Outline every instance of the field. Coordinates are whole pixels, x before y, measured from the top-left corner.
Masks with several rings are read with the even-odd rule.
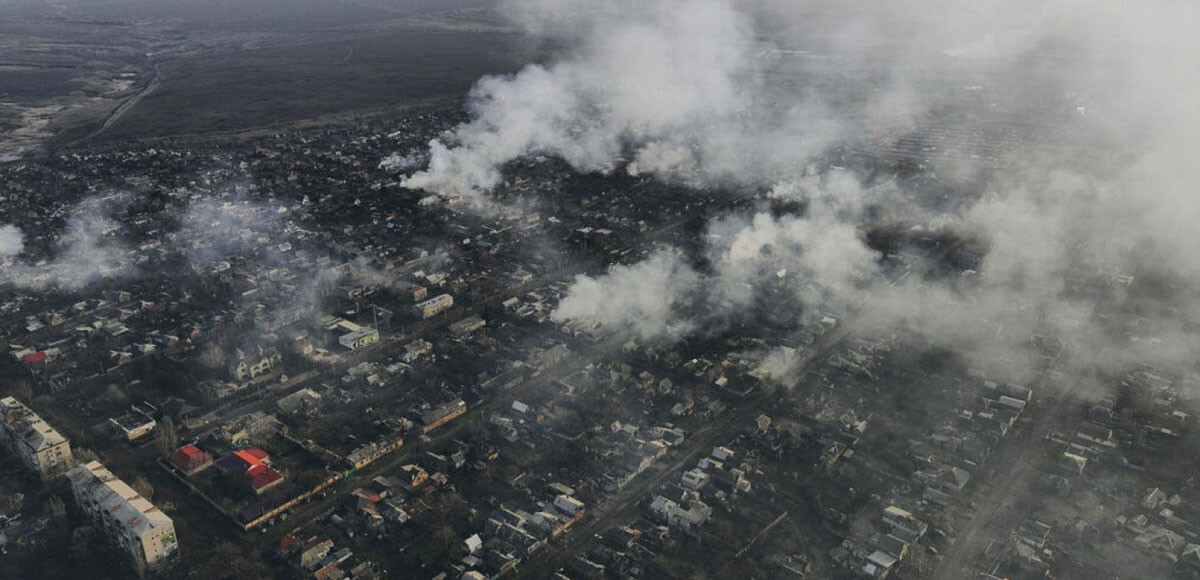
[[[419,15],[493,4],[488,0],[168,0],[0,0],[0,19],[37,18],[67,18],[84,21],[121,22],[139,22],[168,21],[193,28],[273,30],[284,29],[326,28],[380,21],[385,19]]]
[[[348,111],[428,104],[461,98],[481,75],[514,70],[523,60],[506,34],[487,33],[398,30],[367,37],[301,45],[246,50],[168,62],[160,65],[161,84],[112,126],[97,136],[99,141],[242,130]]]
[[[294,122],[460,101],[479,76],[509,72],[537,57],[527,41],[507,29],[494,10],[496,0],[62,0],[55,2],[0,0],[0,162],[52,145],[74,146],[157,137],[235,132]]]

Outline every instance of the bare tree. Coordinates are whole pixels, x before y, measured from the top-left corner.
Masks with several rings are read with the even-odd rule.
[[[77,447],[72,450],[72,454],[77,463],[87,463],[92,461],[96,461],[99,459],[95,452],[86,447]]]
[[[156,428],[156,443],[159,453],[164,456],[168,456],[176,450],[179,442],[178,431],[172,419],[168,416],[164,416],[158,424]]]
[[[14,395],[19,399],[28,403],[32,398],[32,389],[29,381],[25,379],[20,379],[16,381],[13,389]]]
[[[55,520],[61,521],[66,516],[66,508],[62,499],[58,495],[54,495],[49,498],[47,503],[50,514],[54,517]]]
[[[210,369],[218,369],[224,365],[227,357],[226,353],[222,350],[220,346],[215,343],[210,343],[202,352],[200,358],[201,362]]]
[[[148,500],[152,500],[154,493],[154,488],[149,482],[139,475],[133,481],[130,486],[142,496]]]
[[[270,576],[271,572],[263,563],[256,558],[252,557],[248,551],[231,542],[222,542],[209,552],[209,558],[203,569],[209,570],[213,574],[212,578],[229,579],[254,578],[265,578]]]
[[[24,500],[24,495],[19,493],[4,493],[0,495],[0,515],[8,515],[18,512],[22,507]]]

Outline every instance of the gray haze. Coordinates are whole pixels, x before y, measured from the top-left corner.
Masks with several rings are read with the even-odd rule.
[[[20,229],[12,225],[0,226],[0,257],[14,256],[22,252],[24,236]]]
[[[1197,341],[1184,328],[1200,314],[1189,292],[1166,291],[1146,318],[1158,332],[1178,335],[1180,348],[1169,351],[1137,340],[1095,316],[1095,300],[1077,293],[1069,280],[1083,278],[1119,290],[1121,274],[1184,281],[1200,272],[1197,194],[1200,121],[1194,98],[1200,91],[1200,49],[1191,32],[1200,20],[1200,4],[1173,0],[1139,3],[1136,9],[1116,1],[990,1],[966,3],[931,0],[849,6],[838,2],[687,0],[594,2],[575,0],[509,0],[506,13],[524,29],[569,44],[564,56],[545,65],[530,65],[515,75],[483,78],[471,93],[469,121],[431,144],[429,166],[409,176],[405,185],[447,195],[481,198],[502,182],[501,166],[521,156],[544,153],[562,158],[581,172],[610,172],[628,159],[626,170],[700,187],[738,185],[811,204],[803,217],[774,217],[765,212],[716,218],[705,243],[714,271],[701,274],[667,252],[597,277],[580,276],[554,316],[633,330],[641,338],[678,336],[679,330],[710,328],[677,307],[684,295],[716,306],[716,316],[738,314],[773,280],[785,280],[801,305],[796,316],[853,309],[860,319],[910,330],[977,360],[1018,374],[1025,364],[1022,346],[1032,334],[1051,332],[1077,348],[1081,364],[1119,364],[1124,361],[1187,361]],[[982,94],[955,123],[969,128],[974,116],[1001,114],[1028,119],[1022,146],[993,169],[968,160],[934,160],[926,169],[942,183],[957,184],[974,195],[951,205],[916,201],[920,193],[828,168],[821,158],[834,145],[864,146],[888,135],[931,123],[945,96],[927,89],[936,83]],[[880,274],[876,252],[864,244],[862,207],[876,208],[874,219],[921,231],[944,231],[982,238],[986,253],[979,268],[958,280],[934,282],[914,275],[897,284]]]
[[[23,288],[42,289],[53,288],[65,290],[79,289],[99,279],[125,276],[134,271],[129,249],[117,235],[120,225],[111,217],[129,201],[128,195],[121,194],[87,199],[68,210],[65,228],[54,244],[54,255],[49,259],[34,263],[18,261],[0,268],[0,278]],[[13,226],[0,227],[0,243],[3,247],[0,255],[14,255],[22,250],[23,231]]]

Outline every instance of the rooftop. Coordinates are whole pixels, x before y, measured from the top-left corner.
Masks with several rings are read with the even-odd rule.
[[[13,431],[35,452],[66,442],[65,438],[35,413],[12,396],[0,399],[0,411],[6,423],[13,425]]]
[[[127,412],[119,416],[111,419],[114,424],[127,431],[132,431],[153,423],[155,421],[143,415],[131,412]]]
[[[173,526],[173,520],[97,461],[92,461],[84,465],[77,466],[69,471],[67,475],[76,486],[84,490],[92,497],[117,521],[121,522],[136,536],[141,536],[153,529],[164,527]]]

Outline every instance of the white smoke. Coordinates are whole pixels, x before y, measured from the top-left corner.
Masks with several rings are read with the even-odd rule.
[[[11,225],[0,226],[0,257],[14,256],[22,252],[24,245],[24,236],[22,232],[18,227]]]
[[[1009,13],[998,1],[967,7],[935,0],[920,0],[903,7],[850,7],[839,4],[717,0],[620,0],[601,4],[579,0],[509,0],[505,12],[519,27],[568,45],[567,51],[547,65],[531,65],[516,74],[481,78],[470,94],[471,120],[430,144],[428,167],[403,182],[408,187],[451,196],[476,196],[499,185],[504,164],[526,155],[556,155],[581,172],[610,171],[620,157],[628,159],[631,174],[652,174],[692,184],[768,185],[789,179],[834,143],[861,142],[910,123],[929,108],[913,87],[933,75],[925,69],[952,59],[943,53],[982,52],[954,47],[980,41],[976,27],[991,27],[1004,42],[990,41],[986,59],[977,58],[972,66],[989,69],[1009,64],[1036,47],[1044,12],[1031,3],[1018,18],[996,18]],[[946,21],[919,21],[914,13],[946,17]]]
[[[384,158],[379,164],[379,168],[388,171],[403,171],[420,165],[423,161],[422,155],[415,153],[404,155],[397,153],[393,153]]]
[[[98,280],[129,276],[134,270],[127,245],[116,235],[121,226],[110,216],[129,200],[125,195],[106,198],[92,198],[80,203],[70,210],[63,233],[56,242],[54,255],[49,259],[35,263],[16,263],[2,270],[3,278],[19,287],[40,290],[46,289],[77,290]],[[6,239],[20,241],[23,237],[20,231],[9,226],[4,229]],[[20,246],[6,246],[20,252]]]
[[[910,0],[882,5],[762,0],[590,4],[572,0],[509,0],[507,13],[520,25],[573,47],[550,65],[481,81],[472,96],[472,120],[432,146],[432,163],[408,184],[442,193],[479,194],[498,185],[506,162],[535,152],[560,156],[580,171],[608,171],[617,157],[630,158],[629,171],[697,185],[747,185],[769,190],[772,199],[800,202],[805,208],[799,218],[759,214],[719,217],[710,224],[706,256],[712,272],[681,271],[658,258],[628,268],[679,294],[698,295],[715,315],[738,316],[769,287],[786,283],[804,309],[859,307],[861,318],[905,328],[975,359],[1022,359],[1032,333],[1060,335],[1084,365],[1136,360],[1187,362],[1186,346],[1197,342],[1193,329],[1200,313],[1187,290],[1199,272],[1199,169],[1193,158],[1200,149],[1200,111],[1193,102],[1200,89],[1200,46],[1190,40],[1200,5],[1180,0],[1151,0],[1131,13],[1124,2]],[[902,282],[883,274],[862,229],[889,220],[899,224],[979,238],[982,255],[974,273],[925,280],[920,262]],[[826,169],[828,146],[864,147],[924,125],[956,127],[960,135],[926,147],[927,184],[962,197],[883,185],[864,189],[853,173]],[[1086,288],[1103,288],[1118,308],[1130,277],[1160,281],[1143,323],[1175,341],[1171,349],[1116,330]],[[1017,119],[1023,144],[993,170],[959,151],[990,128],[983,119],[999,113]],[[559,319],[603,310],[622,320],[649,308],[623,293],[611,306],[590,281],[572,286]],[[662,323],[690,316],[677,307],[649,318]],[[960,96],[943,90],[957,83]]]
[[[705,253],[712,270],[702,273],[686,264],[677,252],[664,252],[631,266],[617,266],[599,278],[580,275],[568,289],[568,293],[551,316],[557,321],[572,320],[599,323],[614,330],[633,330],[639,337],[677,340],[696,330],[713,331],[722,328],[720,323],[748,313],[768,289],[780,289],[803,304],[841,310],[855,305],[863,299],[864,286],[879,277],[875,253],[866,246],[852,223],[839,218],[841,210],[861,203],[864,192],[857,188],[855,196],[844,199],[828,198],[813,205],[806,216],[773,216],[767,212],[728,216],[711,223],[705,236],[708,241]],[[816,313],[797,308],[794,315],[797,320]]]
[[[273,248],[280,242],[280,228],[285,214],[281,214],[277,207],[244,199],[234,198],[205,198],[188,205],[180,221],[179,229],[171,235],[174,244],[195,266],[210,267],[235,255],[255,255],[264,253],[274,256]]]
[[[661,252],[633,266],[615,265],[606,274],[596,277],[583,275],[577,276],[570,289],[569,295],[563,299],[550,316],[555,321],[574,321],[599,324],[611,330],[628,331],[643,339],[662,339],[676,337],[692,330],[691,323],[679,317],[677,308],[700,279],[697,273],[674,252]]]
[[[817,120],[820,103],[805,101],[761,108],[770,97],[764,88],[756,55],[758,41],[751,20],[730,2],[719,0],[669,0],[648,3],[625,0],[598,8],[583,2],[569,1],[519,6],[580,34],[572,53],[547,66],[531,65],[514,75],[483,78],[472,91],[470,101],[472,120],[430,144],[429,168],[411,175],[404,186],[448,195],[473,196],[492,189],[500,183],[502,165],[525,155],[542,154],[557,156],[581,172],[612,171],[619,157],[629,157],[631,173],[654,173],[693,183],[724,181],[739,183],[782,177],[821,149],[834,132]],[[539,30],[545,23],[540,19],[524,24]]]

